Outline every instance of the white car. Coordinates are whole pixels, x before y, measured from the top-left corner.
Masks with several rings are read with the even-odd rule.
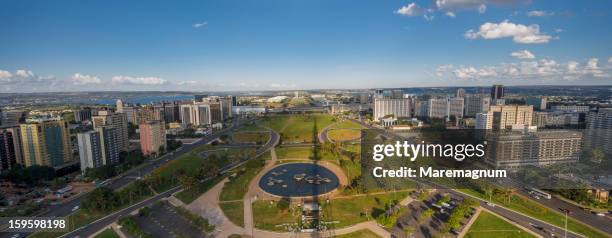
[[[495,204],[490,202],[487,202],[487,204],[488,206],[495,207]]]
[[[605,214],[603,213],[598,213],[595,215],[600,216],[605,216]]]
[[[77,206],[73,207],[72,211],[74,212],[75,211],[79,209],[79,208],[78,204]]]

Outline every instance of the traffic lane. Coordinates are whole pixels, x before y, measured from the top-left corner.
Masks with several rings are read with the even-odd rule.
[[[564,230],[550,225],[545,223],[542,223],[536,220],[526,216],[523,216],[514,212],[512,212],[498,206],[491,207],[482,201],[480,205],[520,225],[525,228],[535,232],[545,237],[551,237],[553,232],[555,236],[564,236]],[[574,238],[582,238],[582,237],[568,230],[567,237]],[[542,229],[535,228],[540,226]]]
[[[572,204],[566,202],[557,198],[553,197],[550,199],[541,198],[539,199],[530,199],[551,209],[554,209],[558,212],[563,213],[562,209],[567,209],[571,211],[571,212],[568,216],[580,221],[582,221],[587,224],[595,227],[609,234],[612,234],[612,220],[607,217],[603,216],[597,216],[596,214],[582,210],[582,209]],[[522,195],[527,196],[531,198],[531,195],[527,194],[521,190],[520,192]]]

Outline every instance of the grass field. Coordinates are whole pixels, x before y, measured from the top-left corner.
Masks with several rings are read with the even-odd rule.
[[[360,130],[352,129],[330,129],[327,134],[328,138],[332,140],[333,141],[343,141],[354,140],[359,139],[361,135],[361,131]]]
[[[243,201],[237,201],[233,202],[224,202],[219,204],[224,213],[227,218],[235,224],[239,226],[244,227],[244,206]]]
[[[313,152],[313,147],[280,147],[276,149],[277,156],[279,160],[287,159],[312,159],[314,151]],[[339,156],[337,156],[325,151],[319,150],[319,155],[321,160],[337,160]]]
[[[501,237],[499,238],[527,238],[536,237],[529,233],[515,226],[492,214],[485,211],[482,211],[476,220],[470,228],[467,233],[465,237],[472,238]]]
[[[239,200],[243,199],[248,189],[249,184],[252,179],[260,172],[263,167],[263,163],[264,159],[253,159],[241,166],[228,173],[229,174],[235,173],[239,175],[238,176],[229,180],[224,186],[219,199],[221,201],[226,201]]]
[[[253,218],[254,226],[259,229],[265,230],[278,231],[287,231],[287,229],[282,226],[277,225],[290,224],[294,224],[298,222],[300,215],[298,211],[292,212],[290,208],[290,210],[282,211],[277,207],[275,203],[271,204],[270,201],[264,200],[258,200],[253,203],[252,207],[253,211]]]
[[[243,131],[245,132],[237,132],[232,134],[232,141],[236,142],[237,143],[255,143],[259,145],[261,144],[262,145],[266,143],[269,139],[271,135],[267,132],[247,131]]]
[[[334,117],[328,114],[285,114],[283,115],[276,115],[267,117],[262,120],[262,124],[274,130],[280,134],[283,143],[295,143],[312,142],[321,131],[325,127],[333,123]],[[315,125],[315,120],[317,130],[315,135],[313,132]]]
[[[385,206],[390,204],[395,200],[399,202],[407,196],[409,192],[401,192],[372,195],[353,196],[344,198],[333,199],[329,204],[327,203],[322,204],[322,208],[325,214],[330,214],[329,220],[338,221],[339,223],[335,224],[335,228],[340,228],[345,227],[362,222],[367,221],[369,216],[370,218],[375,217],[385,211]]]
[[[382,237],[378,235],[368,229],[365,229],[342,235],[334,236],[337,238],[380,238]]]
[[[513,195],[508,203],[501,198],[493,196],[494,203],[495,202],[513,210],[539,219],[564,228],[565,217],[562,214],[547,208],[533,201],[518,195]],[[607,236],[601,232],[590,227],[572,218],[568,218],[568,229],[588,237],[599,237],[603,238]],[[468,189],[461,189],[461,191],[483,199],[488,199],[485,195],[474,190]]]
[[[108,228],[94,237],[95,238],[119,238],[119,237],[112,229]]]

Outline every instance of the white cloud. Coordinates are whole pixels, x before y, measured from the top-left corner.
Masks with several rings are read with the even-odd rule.
[[[423,17],[426,21],[432,21],[434,18],[434,16],[432,15],[424,14]]]
[[[527,12],[527,16],[532,17],[540,17],[551,16],[555,14],[552,12],[543,11],[539,10],[533,10],[535,11],[531,11]]]
[[[192,26],[194,28],[200,28],[208,25],[208,22],[205,21],[203,22],[194,23]]]
[[[512,51],[511,56],[519,59],[534,59],[535,57],[535,55],[529,51],[527,50],[523,50],[519,51],[513,52]]]
[[[95,76],[80,74],[81,73],[76,73],[72,75],[72,83],[75,85],[84,85],[95,84],[99,84],[101,83],[101,79]]]
[[[197,84],[197,82],[195,81],[181,81],[175,84],[178,84],[176,85],[183,86],[192,86]]]
[[[52,76],[42,77],[35,74],[30,70],[20,69],[12,73],[8,71],[4,70],[0,70],[0,85],[3,85],[15,83],[35,83],[42,82],[51,83],[55,83],[55,77]]]
[[[420,7],[415,3],[410,3],[409,5],[403,6],[394,13],[405,16],[417,16],[422,14],[426,11]]]
[[[501,38],[512,37],[515,43],[526,44],[533,44],[546,43],[553,39],[553,37],[540,32],[539,25],[535,24],[527,26],[521,24],[517,24],[504,20],[503,22],[497,23],[492,23],[488,22],[481,25],[478,31],[475,31],[471,29],[464,34],[465,38],[470,39],[497,39]]]
[[[560,28],[556,28],[555,27],[554,32],[559,33],[563,32],[564,30]]]
[[[11,78],[13,76],[9,71],[1,70],[0,71],[0,80]]]
[[[110,81],[114,84],[123,84],[144,85],[162,85],[167,83],[168,82],[164,79],[156,77],[142,77],[120,76],[114,76]]]
[[[456,17],[456,14],[453,12],[449,11],[444,14],[449,17],[454,18]]]
[[[449,67],[446,65],[438,66],[436,75],[441,78],[447,78],[463,80],[483,80],[487,79],[494,80],[538,80],[542,81],[559,80],[577,80],[611,78],[612,67],[602,67],[596,58],[590,58],[583,67],[578,61],[571,60],[564,64],[555,61],[551,59],[543,59],[535,61],[524,61],[516,63],[502,63],[497,65],[478,67],[471,66]]]

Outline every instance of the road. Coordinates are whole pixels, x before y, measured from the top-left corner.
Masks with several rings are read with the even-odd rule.
[[[552,199],[534,199],[528,194],[521,190],[518,192],[550,209],[554,211],[560,212],[559,208],[570,209],[573,213],[568,216],[608,234],[612,234],[612,223],[609,217],[600,217],[583,210],[574,205],[553,197]],[[540,234],[545,234],[540,230],[529,224],[536,224],[548,232],[554,231],[558,235],[563,235],[562,229],[553,226],[544,222],[499,206],[492,207],[487,205],[484,201],[477,199],[481,201],[481,205],[496,213],[505,217],[523,226]],[[364,126],[367,128],[374,129],[383,132],[384,135],[390,138],[396,138],[397,136],[384,130],[372,127],[358,120],[351,119],[351,120]],[[459,196],[466,197],[470,196],[447,187],[448,192]],[[581,237],[573,233],[568,232],[568,237]],[[438,184],[434,184],[433,187],[445,187]],[[549,233],[543,237],[550,237]],[[427,183],[423,181],[418,182]]]
[[[219,138],[221,135],[241,126],[243,122],[236,118],[230,127],[221,130],[211,135],[205,137],[191,144],[185,144],[176,150],[158,158],[153,160],[148,160],[142,164],[112,179],[107,186],[116,190],[145,175],[150,173],[158,167],[183,155],[198,147],[209,143]],[[73,213],[73,208],[79,205],[82,199],[82,195],[67,202],[55,205],[51,205],[45,213],[38,215],[41,217],[65,217]],[[23,233],[0,233],[0,238],[9,238],[16,234],[20,234],[22,238],[29,235],[32,233],[21,232]]]

